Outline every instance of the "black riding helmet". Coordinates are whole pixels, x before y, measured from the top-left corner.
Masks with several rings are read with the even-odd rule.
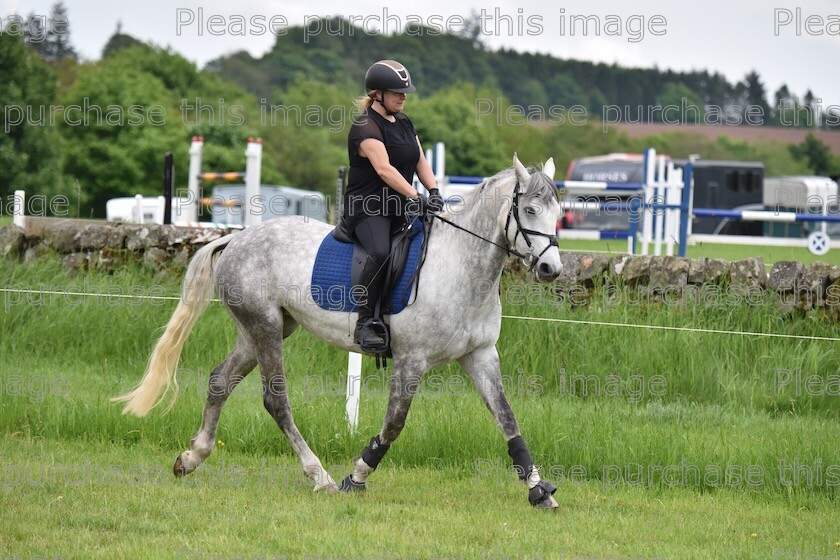
[[[373,64],[366,73],[365,78],[365,87],[369,94],[376,90],[387,90],[399,93],[408,93],[415,92],[416,88],[413,86],[409,72],[401,63],[393,60],[382,60]]]

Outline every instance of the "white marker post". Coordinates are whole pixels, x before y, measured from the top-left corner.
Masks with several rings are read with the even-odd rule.
[[[25,191],[21,190],[16,190],[14,194],[13,223],[24,230],[26,226],[25,209]]]
[[[181,207],[181,220],[188,222],[199,222],[199,209],[201,202],[201,198],[199,190],[199,176],[201,172],[203,141],[203,137],[192,137],[191,147],[189,151],[190,159],[188,179],[188,199],[190,203],[188,206]]]
[[[361,383],[362,354],[351,352],[348,359],[347,395],[346,402],[346,413],[350,430],[355,432],[358,426]]]
[[[137,219],[136,222],[142,224],[144,223],[143,200],[143,196],[140,194],[135,194],[135,210]]]
[[[247,227],[259,224],[262,220],[262,215],[255,210],[255,202],[259,196],[260,192],[261,176],[261,160],[262,146],[260,137],[256,139],[250,138],[245,152],[246,158],[245,197],[243,206],[244,218],[243,225]]]

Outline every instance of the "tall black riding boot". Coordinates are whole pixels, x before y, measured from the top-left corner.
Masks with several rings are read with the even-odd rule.
[[[360,284],[353,287],[356,293],[364,293],[357,305],[359,315],[355,330],[355,340],[361,347],[382,347],[385,343],[384,338],[369,326],[368,322],[373,317],[376,304],[380,297],[385,278],[385,266],[368,257],[359,279]]]

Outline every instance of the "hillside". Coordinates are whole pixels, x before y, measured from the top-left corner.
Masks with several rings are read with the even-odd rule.
[[[734,140],[746,142],[767,141],[788,144],[800,144],[805,140],[808,134],[812,134],[830,149],[833,154],[840,155],[840,131],[812,131],[801,129],[782,127],[721,126],[705,125],[675,125],[660,123],[648,123],[644,124],[617,124],[611,126],[635,138],[642,138],[654,135],[675,133],[697,135],[712,140],[724,135]]]
[[[760,107],[764,116],[758,124],[777,125],[797,121],[792,115],[806,112],[817,95],[810,91],[797,95],[784,86],[770,95],[756,72],[750,72],[739,82],[731,83],[720,73],[707,70],[684,72],[654,68],[631,68],[592,62],[557,58],[544,54],[522,53],[511,50],[489,50],[474,36],[431,33],[420,26],[408,26],[402,34],[383,35],[369,33],[340,18],[333,18],[304,27],[290,27],[285,35],[278,36],[273,48],[259,59],[243,51],[208,63],[207,69],[235,82],[257,96],[275,101],[279,92],[301,78],[335,84],[346,84],[361,94],[360,80],[368,66],[375,60],[388,57],[400,60],[409,68],[420,95],[430,95],[460,82],[499,90],[512,105],[544,107],[581,105],[591,114],[602,114],[605,106],[616,106],[629,115],[656,105],[680,105],[716,107],[729,118],[746,113],[747,107]],[[344,30],[339,34],[316,32],[324,28]],[[662,116],[655,114],[642,122],[661,122]],[[840,115],[836,115],[833,125],[840,129]]]

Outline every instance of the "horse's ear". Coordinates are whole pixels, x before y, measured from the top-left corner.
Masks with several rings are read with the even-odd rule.
[[[526,184],[530,176],[527,170],[519,160],[515,152],[513,160],[514,167],[517,179],[522,185]]]
[[[543,169],[543,173],[553,180],[555,172],[555,165],[552,156],[545,163]]]

